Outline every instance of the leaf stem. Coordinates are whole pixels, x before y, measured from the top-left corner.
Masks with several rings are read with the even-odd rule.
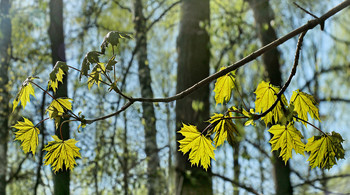
[[[33,127],[38,127],[40,124],[49,119],[51,118],[48,118],[50,117],[46,118],[42,120]]]
[[[60,132],[61,140],[64,142],[62,131],[62,127],[64,123],[66,123],[74,121],[80,121],[76,119],[73,120],[67,120],[63,121],[60,125]]]
[[[326,136],[329,136],[319,128],[307,121],[300,118],[296,116],[292,116],[295,118],[298,120],[299,120],[308,124],[319,131],[320,132]]]

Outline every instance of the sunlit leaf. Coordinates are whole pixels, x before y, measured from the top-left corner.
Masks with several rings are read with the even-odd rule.
[[[38,128],[34,126],[32,122],[28,119],[24,117],[23,116],[24,121],[23,122],[19,121],[13,126],[11,126],[19,130],[15,132],[15,140],[18,140],[22,142],[21,145],[23,149],[24,152],[27,153],[31,151],[34,157],[38,143],[38,134],[40,134],[40,132]]]
[[[333,165],[337,164],[336,161],[340,159],[344,159],[345,152],[342,146],[342,142],[344,141],[341,136],[341,135],[335,132],[332,132],[332,134],[325,135],[319,136],[314,136],[308,139],[308,144],[307,142],[305,151],[310,152],[310,156],[308,160],[310,162],[310,166],[313,168],[318,167],[328,169],[332,168]]]
[[[54,141],[50,141],[45,147],[43,150],[47,151],[47,153],[44,158],[44,162],[45,166],[50,164],[56,174],[59,170],[64,170],[64,168],[72,170],[76,164],[75,158],[81,158],[81,155],[79,151],[80,149],[76,146],[75,145],[78,141],[74,140],[76,139],[71,139],[63,141],[60,139],[55,135],[51,137],[55,140]]]
[[[29,103],[30,101],[30,95],[34,96],[35,97],[34,89],[32,86],[30,82],[37,77],[28,77],[22,84],[20,90],[16,96],[13,102],[13,112],[17,106],[20,101],[23,108],[24,109],[28,101]]]
[[[298,153],[304,155],[304,151],[305,145],[301,140],[303,137],[300,132],[300,131],[296,129],[292,123],[287,124],[289,125],[275,125],[271,127],[268,131],[274,135],[270,140],[269,143],[271,143],[272,147],[272,151],[274,151],[280,149],[280,157],[284,160],[286,164],[289,159],[292,158],[292,149],[294,149],[296,153]]]
[[[319,111],[317,107],[317,103],[313,97],[313,96],[310,95],[299,90],[295,91],[294,91],[290,101],[291,102],[289,103],[294,105],[294,112],[295,110],[298,114],[298,117],[306,121],[308,121],[308,118],[307,113],[309,113],[311,117],[320,121],[319,115]],[[301,122],[306,126],[306,123],[302,121]]]
[[[195,165],[198,166],[200,161],[200,163],[205,170],[210,166],[210,160],[211,158],[215,160],[214,147],[210,138],[206,137],[197,130],[196,126],[183,124],[183,126],[179,132],[180,133],[185,137],[185,138],[179,141],[180,145],[179,147],[179,151],[183,152],[183,154],[185,154],[191,150],[189,154],[189,159],[191,163],[191,165]]]
[[[97,84],[98,88],[99,86],[99,85],[102,79],[101,75],[102,71],[105,71],[106,69],[103,63],[98,63],[93,69],[91,73],[89,79],[88,77],[88,82],[87,80],[89,91],[93,85],[96,84]]]
[[[231,117],[225,116],[225,118],[223,114],[216,114],[216,113],[210,118],[209,122],[213,125],[214,125],[213,131],[216,133],[214,137],[214,142],[216,147],[217,147],[223,144],[226,139],[228,141],[230,145],[234,145],[235,135],[239,135],[237,128],[230,118]]]
[[[235,83],[234,72],[230,72],[225,75],[218,78],[215,84],[214,90],[215,94],[215,98],[216,104],[226,104],[231,98],[232,90],[235,86]],[[220,71],[226,68],[227,67],[222,67],[220,70]]]
[[[55,93],[58,86],[58,82],[64,83],[63,82],[63,77],[68,71],[68,67],[66,63],[61,61],[57,61],[55,66],[54,67],[53,71],[50,74],[50,79],[48,83],[49,88],[52,88]]]
[[[60,123],[63,116],[66,111],[71,110],[72,110],[72,103],[69,101],[73,101],[72,99],[68,98],[58,98],[54,100],[53,100],[49,106],[45,111],[49,113],[49,117],[54,120],[56,127],[57,130],[58,126]]]
[[[256,112],[261,113],[262,113],[269,109],[273,104],[276,101],[278,92],[279,92],[279,88],[272,85],[268,82],[266,82],[262,81],[258,86],[255,92],[256,96],[255,107]],[[262,118],[266,124],[275,122],[276,123],[283,117],[283,113],[282,109],[281,102],[285,105],[287,105],[287,101],[284,95],[281,96],[281,101],[278,102],[278,103],[273,110],[263,117]]]

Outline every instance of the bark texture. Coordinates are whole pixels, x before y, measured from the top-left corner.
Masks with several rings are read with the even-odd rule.
[[[7,147],[9,127],[8,124],[8,117],[10,112],[9,107],[9,102],[10,98],[9,95],[8,76],[8,72],[10,64],[11,52],[11,20],[9,16],[9,12],[11,5],[10,0],[0,0],[0,160],[0,194],[6,194],[6,185],[7,163]]]
[[[49,31],[48,31],[51,44],[51,49],[52,53],[51,54],[53,66],[58,61],[66,61],[65,50],[64,36],[63,25],[63,0],[50,0],[49,6],[50,10],[50,22]],[[70,193],[69,189],[70,177],[70,172],[67,170],[58,172],[53,175],[54,181],[54,195],[69,195]],[[58,89],[54,95],[55,98],[62,97],[68,97],[67,90],[67,73],[63,79],[63,84],[59,83]],[[66,122],[62,127],[62,134],[64,140],[69,139],[69,126]],[[56,135],[61,138],[59,130],[56,130]]]
[[[262,45],[266,45],[271,42],[277,39],[277,36],[275,31],[271,25],[271,21],[274,20],[274,15],[268,0],[247,0],[249,4],[253,11],[256,24],[260,41],[261,41]],[[279,152],[275,151],[273,153],[274,178],[275,182],[276,194],[281,195],[293,194],[293,190],[291,185],[290,176],[290,170],[289,163],[285,164],[283,160],[279,156]],[[269,81],[270,79],[270,83],[276,86],[281,86],[281,73],[280,68],[281,66],[279,60],[280,54],[276,47],[275,48],[265,53],[262,57]]]
[[[210,56],[209,45],[209,36],[204,26],[210,22],[209,0],[186,0],[182,2],[181,9],[180,29],[177,44],[178,59],[177,78],[177,86],[176,91],[179,92],[191,86],[209,75],[209,60]],[[181,152],[177,151],[176,174],[176,186],[177,194],[212,194],[212,180],[209,174],[211,171],[209,168],[207,173],[202,167],[192,167],[188,159],[188,155],[184,156]],[[200,123],[209,119],[209,86],[205,86],[183,99],[176,101],[176,131],[180,130],[182,123],[189,124],[197,124],[199,129],[203,129],[204,125]],[[183,139],[183,135],[176,133],[176,141]],[[177,149],[179,145],[177,141]]]
[[[156,121],[154,109],[153,104],[144,102],[142,104],[142,114],[144,122],[145,142],[145,151],[147,158],[147,172],[148,178],[147,182],[149,195],[160,194],[162,193],[163,188],[161,184],[163,183],[161,176],[156,136],[157,132],[156,127]],[[152,80],[148,61],[147,40],[147,34],[146,19],[143,13],[143,5],[142,0],[134,0],[134,22],[136,34],[135,36],[136,42],[140,45],[137,52],[138,68],[139,81],[141,89],[141,93],[142,97],[153,98],[153,93],[151,85]]]

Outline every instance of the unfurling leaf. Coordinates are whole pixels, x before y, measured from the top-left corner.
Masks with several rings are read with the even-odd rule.
[[[231,72],[217,79],[217,81],[215,84],[214,90],[215,94],[215,98],[216,104],[223,104],[228,103],[231,97],[233,87],[234,89],[235,83],[234,72]],[[220,71],[226,68],[227,67],[222,67],[220,70]]]
[[[267,110],[273,105],[277,98],[277,95],[279,91],[279,88],[272,85],[268,82],[266,82],[262,81],[258,86],[255,92],[256,96],[255,107],[256,112],[261,113],[265,112]],[[287,101],[284,95],[283,96],[282,94],[281,99],[272,111],[267,114],[263,117],[262,118],[267,126],[268,122],[269,123],[275,122],[276,123],[282,118],[284,114],[283,114],[281,102],[285,105],[287,105]]]
[[[215,112],[214,116],[211,117],[209,121],[213,126],[214,124],[214,130],[212,130],[216,133],[214,139],[215,146],[217,147],[223,144],[226,139],[228,141],[230,145],[234,145],[235,135],[239,135],[239,133],[235,125],[229,117],[224,117],[224,115],[222,114],[216,114]]]
[[[28,101],[29,103],[30,101],[30,95],[31,95],[35,97],[34,89],[31,84],[30,82],[37,77],[28,77],[22,84],[20,91],[18,93],[15,98],[13,102],[13,112],[17,106],[20,101],[23,108],[24,109]]]
[[[294,105],[294,111],[296,111],[298,115],[298,117],[306,121],[308,121],[308,118],[307,113],[309,113],[311,117],[320,121],[319,115],[319,111],[317,107],[317,103],[313,97],[313,96],[310,95],[301,91],[297,90],[298,91],[294,91],[290,101],[291,102],[289,103]],[[305,125],[306,127],[306,123],[304,121],[300,121]]]
[[[119,39],[132,39],[132,36],[125,33],[123,33],[116,31],[110,31],[112,32],[108,32],[106,36],[105,36],[103,41],[101,45],[101,51],[104,55],[105,51],[105,50],[108,46],[110,44],[113,46],[111,47],[118,46],[119,42]]]
[[[183,126],[179,132],[180,133],[185,137],[185,138],[179,141],[180,145],[179,147],[179,151],[183,152],[183,154],[185,154],[191,150],[191,151],[189,155],[189,159],[191,163],[191,165],[194,165],[198,166],[199,162],[200,162],[202,166],[206,171],[210,164],[210,158],[214,159],[215,161],[214,147],[210,138],[206,137],[197,130],[196,126],[183,124]]]
[[[68,171],[68,169],[72,170],[76,164],[75,158],[81,158],[81,155],[79,151],[80,149],[76,146],[75,145],[78,141],[74,140],[76,139],[71,139],[63,141],[60,139],[55,135],[51,137],[55,140],[54,141],[50,141],[45,147],[43,150],[47,151],[47,153],[44,158],[44,162],[45,166],[50,164],[56,174],[60,169],[64,170],[64,166]]]
[[[102,81],[101,72],[106,70],[104,64],[102,63],[98,63],[93,69],[87,82],[88,84],[88,89],[90,90],[94,83],[95,85],[95,83],[99,86],[101,79]]]
[[[63,115],[67,110],[72,110],[72,103],[69,101],[73,101],[72,99],[68,98],[58,98],[54,100],[53,100],[49,106],[45,111],[49,113],[49,117],[54,120],[56,126],[56,130],[57,129]]]
[[[108,71],[113,70],[113,66],[118,62],[115,60],[115,56],[112,56],[109,60],[106,66],[106,71]]]
[[[69,101],[73,101],[72,99],[68,98],[58,98],[54,100],[53,100],[49,106],[46,110],[46,112],[49,112],[49,117],[52,118],[57,116],[61,116],[68,110],[72,110],[72,103]]]
[[[329,169],[334,165],[338,163],[335,162],[340,159],[344,159],[345,152],[343,148],[341,143],[344,141],[341,136],[341,135],[335,132],[332,132],[332,134],[325,135],[319,136],[315,136],[308,139],[308,144],[307,142],[305,151],[310,152],[310,156],[308,160],[310,162],[310,166],[313,168],[317,167]]]
[[[68,72],[68,67],[66,63],[61,61],[57,61],[54,67],[52,72],[50,73],[48,85],[50,89],[51,87],[55,93],[56,91],[56,90],[58,87],[58,82],[64,83],[63,82],[63,78],[64,74]]]
[[[32,122],[28,119],[24,117],[23,116],[24,122],[22,122],[18,121],[13,127],[19,130],[16,132],[15,133],[15,140],[19,140],[23,143],[21,145],[22,147],[24,152],[27,153],[31,151],[34,157],[38,143],[38,134],[40,134],[40,132],[38,128],[34,126]]]
[[[83,75],[86,76],[88,76],[88,72],[90,69],[90,65],[95,63],[99,63],[99,57],[101,54],[100,52],[96,51],[91,51],[89,52],[85,55],[85,56],[83,60],[81,71],[79,78],[80,80]]]
[[[304,155],[304,151],[305,145],[301,140],[303,137],[300,132],[300,131],[295,128],[292,123],[287,124],[289,125],[275,125],[271,127],[268,131],[274,135],[269,142],[272,146],[272,150],[270,151],[278,150],[280,147],[280,156],[287,164],[287,162],[291,157],[292,159],[292,149],[294,149],[296,153],[298,153]]]

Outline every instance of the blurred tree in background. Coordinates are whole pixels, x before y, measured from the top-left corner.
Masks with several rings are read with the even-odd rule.
[[[267,80],[280,87],[287,79],[293,66],[297,37],[291,39],[236,71],[236,83],[240,91],[233,90],[232,103],[225,105],[215,103],[213,89],[215,83],[207,85],[189,96],[175,102],[165,103],[136,102],[123,113],[78,129],[79,122],[70,122],[64,136],[77,139],[82,158],[77,160],[77,166],[62,178],[59,173],[53,174],[49,166],[43,166],[44,146],[56,131],[53,123],[48,121],[41,123],[38,149],[35,159],[31,154],[24,154],[20,148],[20,143],[13,141],[15,129],[10,127],[24,116],[36,124],[45,119],[45,110],[51,102],[43,93],[36,93],[36,100],[32,100],[25,110],[16,109],[11,113],[11,104],[23,82],[29,75],[41,77],[37,82],[42,86],[46,86],[53,65],[58,59],[79,70],[87,52],[100,49],[103,38],[110,30],[132,35],[134,39],[121,41],[117,47],[106,49],[106,56],[100,56],[100,61],[108,61],[110,56],[115,55],[117,62],[114,69],[119,89],[127,96],[148,98],[172,96],[191,86],[202,79],[237,61],[314,18],[290,1],[226,0],[132,0],[104,0],[80,1],[44,0],[34,1],[0,0],[0,166],[0,194],[68,194],[125,194],[248,194],[252,193],[271,194],[321,194],[334,193],[345,194],[349,192],[349,160],[341,160],[331,170],[311,169],[303,156],[294,156],[286,166],[276,153],[270,153],[269,134],[265,125],[258,120],[256,126],[244,127],[244,122],[236,124],[241,136],[233,145],[225,144],[216,150],[216,161],[212,161],[207,173],[201,167],[191,166],[187,157],[178,151],[177,141],[183,137],[176,132],[182,127],[181,122],[195,124],[203,130],[212,112],[223,113],[230,106],[253,108],[255,99],[253,92],[262,80]],[[317,127],[341,133],[344,140],[350,140],[350,134],[345,131],[349,125],[349,88],[350,60],[348,55],[350,47],[349,7],[327,20],[323,32],[317,26],[305,36],[298,69],[286,93],[288,98],[296,88],[314,96],[319,104],[321,122],[312,121]],[[60,84],[56,96],[73,98],[74,114],[81,112],[88,119],[98,118],[120,110],[127,103],[127,99],[108,91],[108,85],[87,87],[88,78],[83,77],[79,82],[79,71],[70,71],[66,81]],[[342,1],[309,1],[299,0],[296,4],[319,17]],[[306,138],[319,133],[313,128],[301,125],[297,127]],[[350,144],[346,141],[343,144],[345,151],[349,150]],[[63,180],[65,187],[58,187]]]

